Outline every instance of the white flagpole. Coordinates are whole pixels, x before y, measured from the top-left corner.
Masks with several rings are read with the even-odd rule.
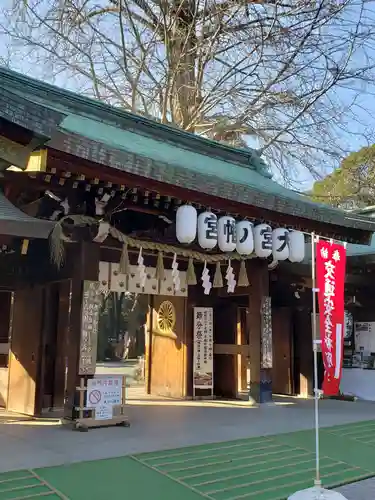
[[[318,346],[322,341],[317,339],[316,304],[316,295],[318,291],[316,288],[316,264],[315,260],[316,254],[316,248],[315,244],[319,237],[316,236],[315,233],[311,233],[311,241],[312,273],[312,306],[313,310],[312,325],[313,348],[314,358],[314,398],[315,420],[315,433],[316,455],[316,475],[313,487],[299,491],[288,497],[288,500],[346,500],[344,496],[340,493],[322,488],[322,484],[320,474],[320,454],[319,431],[319,404],[320,392],[318,388],[318,364],[317,359]]]
[[[316,287],[316,273],[315,250],[316,237],[314,232],[311,235],[311,245],[312,267],[312,304],[313,314],[312,321],[314,368],[314,399],[315,421],[315,435],[316,457],[316,475],[314,485],[317,488],[321,488],[322,485],[320,477],[320,454],[319,431],[319,402],[320,394],[318,386],[318,358],[317,354],[318,350],[318,344],[322,343],[317,338],[316,305],[316,295],[318,291]]]

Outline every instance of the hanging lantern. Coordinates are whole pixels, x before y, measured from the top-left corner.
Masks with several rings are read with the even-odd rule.
[[[237,223],[236,228],[236,246],[237,252],[241,255],[250,255],[254,250],[254,245],[253,224],[249,221],[244,220]]]
[[[254,247],[256,255],[261,258],[266,258],[270,256],[272,252],[272,231],[271,227],[267,224],[260,224],[255,226],[253,231],[254,233]]]
[[[288,241],[289,231],[285,228],[275,228],[272,233],[272,249],[273,259],[276,261],[281,261],[286,260],[289,256],[289,250]]]
[[[288,238],[289,240],[289,260],[292,262],[302,262],[305,257],[305,236],[303,232],[297,231],[291,231]]]
[[[217,218],[215,214],[211,212],[202,212],[198,217],[198,242],[200,246],[204,249],[208,250],[212,249],[216,246],[217,242],[218,232],[218,225]]]
[[[222,216],[218,221],[218,246],[222,252],[233,252],[236,248],[236,222],[234,218],[230,216]]]
[[[183,205],[178,208],[176,214],[176,237],[179,242],[183,244],[188,244],[193,242],[196,236],[197,230],[197,218],[198,218],[196,209],[190,205]]]

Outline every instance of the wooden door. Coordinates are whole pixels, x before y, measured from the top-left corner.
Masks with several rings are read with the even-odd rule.
[[[60,283],[52,283],[46,286],[44,296],[44,314],[42,334],[41,359],[41,369],[42,379],[41,377],[42,405],[43,408],[52,408],[54,405],[56,353],[57,351],[56,347],[57,343],[57,327],[59,300],[59,287]]]
[[[11,297],[11,292],[0,292],[0,407],[6,407],[7,403],[8,385],[8,379],[9,351],[10,347],[9,340],[10,313]]]
[[[30,415],[38,415],[41,403],[38,392],[39,388],[38,384],[40,363],[40,353],[43,311],[43,288],[38,286],[14,292],[12,308],[11,333],[11,344],[9,364],[9,377],[7,410]]]
[[[67,361],[69,358],[69,330],[70,322],[71,300],[71,280],[59,282],[58,306],[57,319],[56,329],[57,327],[56,338],[55,364],[54,381],[53,406],[56,410],[64,407],[65,392],[67,387]]]
[[[272,382],[272,389],[273,393],[291,395],[292,391],[292,323],[291,310],[288,308],[278,308],[272,310],[272,319],[273,355]]]
[[[214,310],[214,392],[216,396],[233,399],[237,397],[237,306],[230,301],[229,298],[218,303]]]
[[[150,310],[148,332],[146,343],[146,352],[148,352],[146,363],[149,369],[148,374],[149,381],[148,386],[151,394],[175,398],[182,398],[186,396],[187,390],[187,353],[185,320],[186,312],[186,298],[182,297],[166,296],[151,296]]]
[[[238,397],[248,396],[249,386],[249,352],[248,350],[246,354],[241,353],[237,355],[237,385]],[[238,307],[237,312],[237,344],[244,347],[248,347],[249,345],[247,321],[248,315],[248,308],[244,307]]]
[[[312,328],[311,321],[312,317],[310,309],[300,308],[294,314],[294,369],[293,371],[295,383],[294,389],[296,394],[298,394],[303,397],[307,397],[313,394],[313,360],[312,337]]]

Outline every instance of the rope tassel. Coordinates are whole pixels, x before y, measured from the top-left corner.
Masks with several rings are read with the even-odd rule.
[[[213,288],[219,288],[223,287],[223,280],[221,270],[220,262],[217,262],[214,276],[213,284]]]
[[[193,259],[191,256],[188,261],[188,266],[186,275],[187,285],[193,286],[197,284],[197,280],[195,272],[194,263]]]
[[[240,287],[247,287],[249,286],[249,282],[247,273],[246,264],[245,260],[242,260],[240,266],[240,267],[237,286]]]
[[[164,280],[165,275],[165,271],[163,257],[163,253],[160,251],[159,251],[157,259],[156,269],[155,273],[155,277],[159,282],[163,280]]]
[[[130,273],[130,264],[127,244],[125,243],[123,246],[120,260],[119,269],[120,274],[122,274],[128,276]]]

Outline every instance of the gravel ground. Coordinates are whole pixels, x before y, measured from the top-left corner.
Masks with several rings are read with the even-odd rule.
[[[356,483],[350,484],[337,489],[347,500],[375,500],[375,478],[374,478]]]

